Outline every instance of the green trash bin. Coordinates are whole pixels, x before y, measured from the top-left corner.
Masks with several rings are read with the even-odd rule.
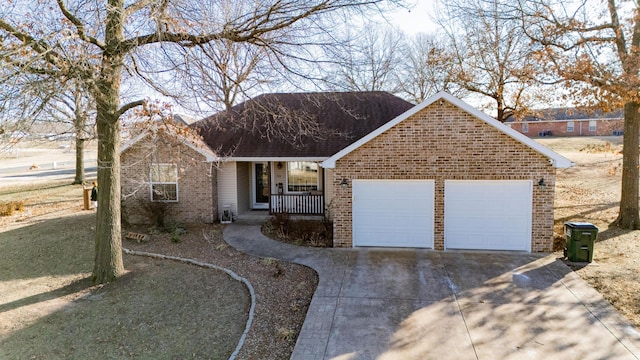
[[[565,228],[566,242],[565,255],[569,261],[576,262],[592,262],[593,258],[594,245],[598,232],[598,228],[593,224],[585,222],[565,222]]]

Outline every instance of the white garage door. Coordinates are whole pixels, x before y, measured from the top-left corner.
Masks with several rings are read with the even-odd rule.
[[[445,249],[473,249],[531,251],[532,195],[532,181],[464,181],[450,180],[445,182]]]
[[[353,180],[353,246],[410,247],[433,248],[434,203],[434,180]]]

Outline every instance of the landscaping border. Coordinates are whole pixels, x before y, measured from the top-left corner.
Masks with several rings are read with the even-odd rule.
[[[130,255],[143,256],[159,259],[177,261],[201,267],[223,271],[235,280],[242,282],[249,290],[251,302],[248,319],[245,328],[235,349],[230,356],[228,360],[235,360],[245,341],[253,321],[256,304],[256,298],[254,289],[251,283],[245,278],[240,276],[234,272],[232,270],[208,263],[192,259],[153,253],[139,251],[135,251],[122,247],[123,252]]]

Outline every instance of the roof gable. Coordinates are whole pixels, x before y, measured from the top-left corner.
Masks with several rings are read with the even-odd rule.
[[[156,136],[162,134],[176,138],[179,142],[205,157],[206,161],[209,162],[219,161],[220,159],[201,139],[195,138],[192,136],[186,137],[182,135],[180,130],[176,130],[173,125],[168,126],[157,126],[157,125],[150,128],[142,130],[141,132],[131,139],[123,144],[120,150],[120,154],[124,153],[133,146],[146,138],[150,136]]]
[[[445,92],[440,92],[403,113],[335,154],[323,162],[321,166],[325,168],[335,168],[336,162],[340,159],[396,125],[427,107],[437,102],[446,101],[454,105],[464,111],[483,121],[490,126],[520,142],[548,158],[552,165],[557,168],[567,168],[572,166],[573,164],[570,160],[535,141],[505,125],[486,114],[463,101]]]
[[[205,141],[210,147],[233,159],[287,159],[300,158],[324,160],[412,107],[414,105],[387,92],[326,92],[322,93],[294,93],[264,94],[190,125],[199,130]]]

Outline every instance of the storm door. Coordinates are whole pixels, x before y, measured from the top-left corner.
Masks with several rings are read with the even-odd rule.
[[[253,177],[252,181],[253,185],[253,209],[269,209],[269,168],[268,163],[264,162],[265,163],[254,163],[253,170]]]

